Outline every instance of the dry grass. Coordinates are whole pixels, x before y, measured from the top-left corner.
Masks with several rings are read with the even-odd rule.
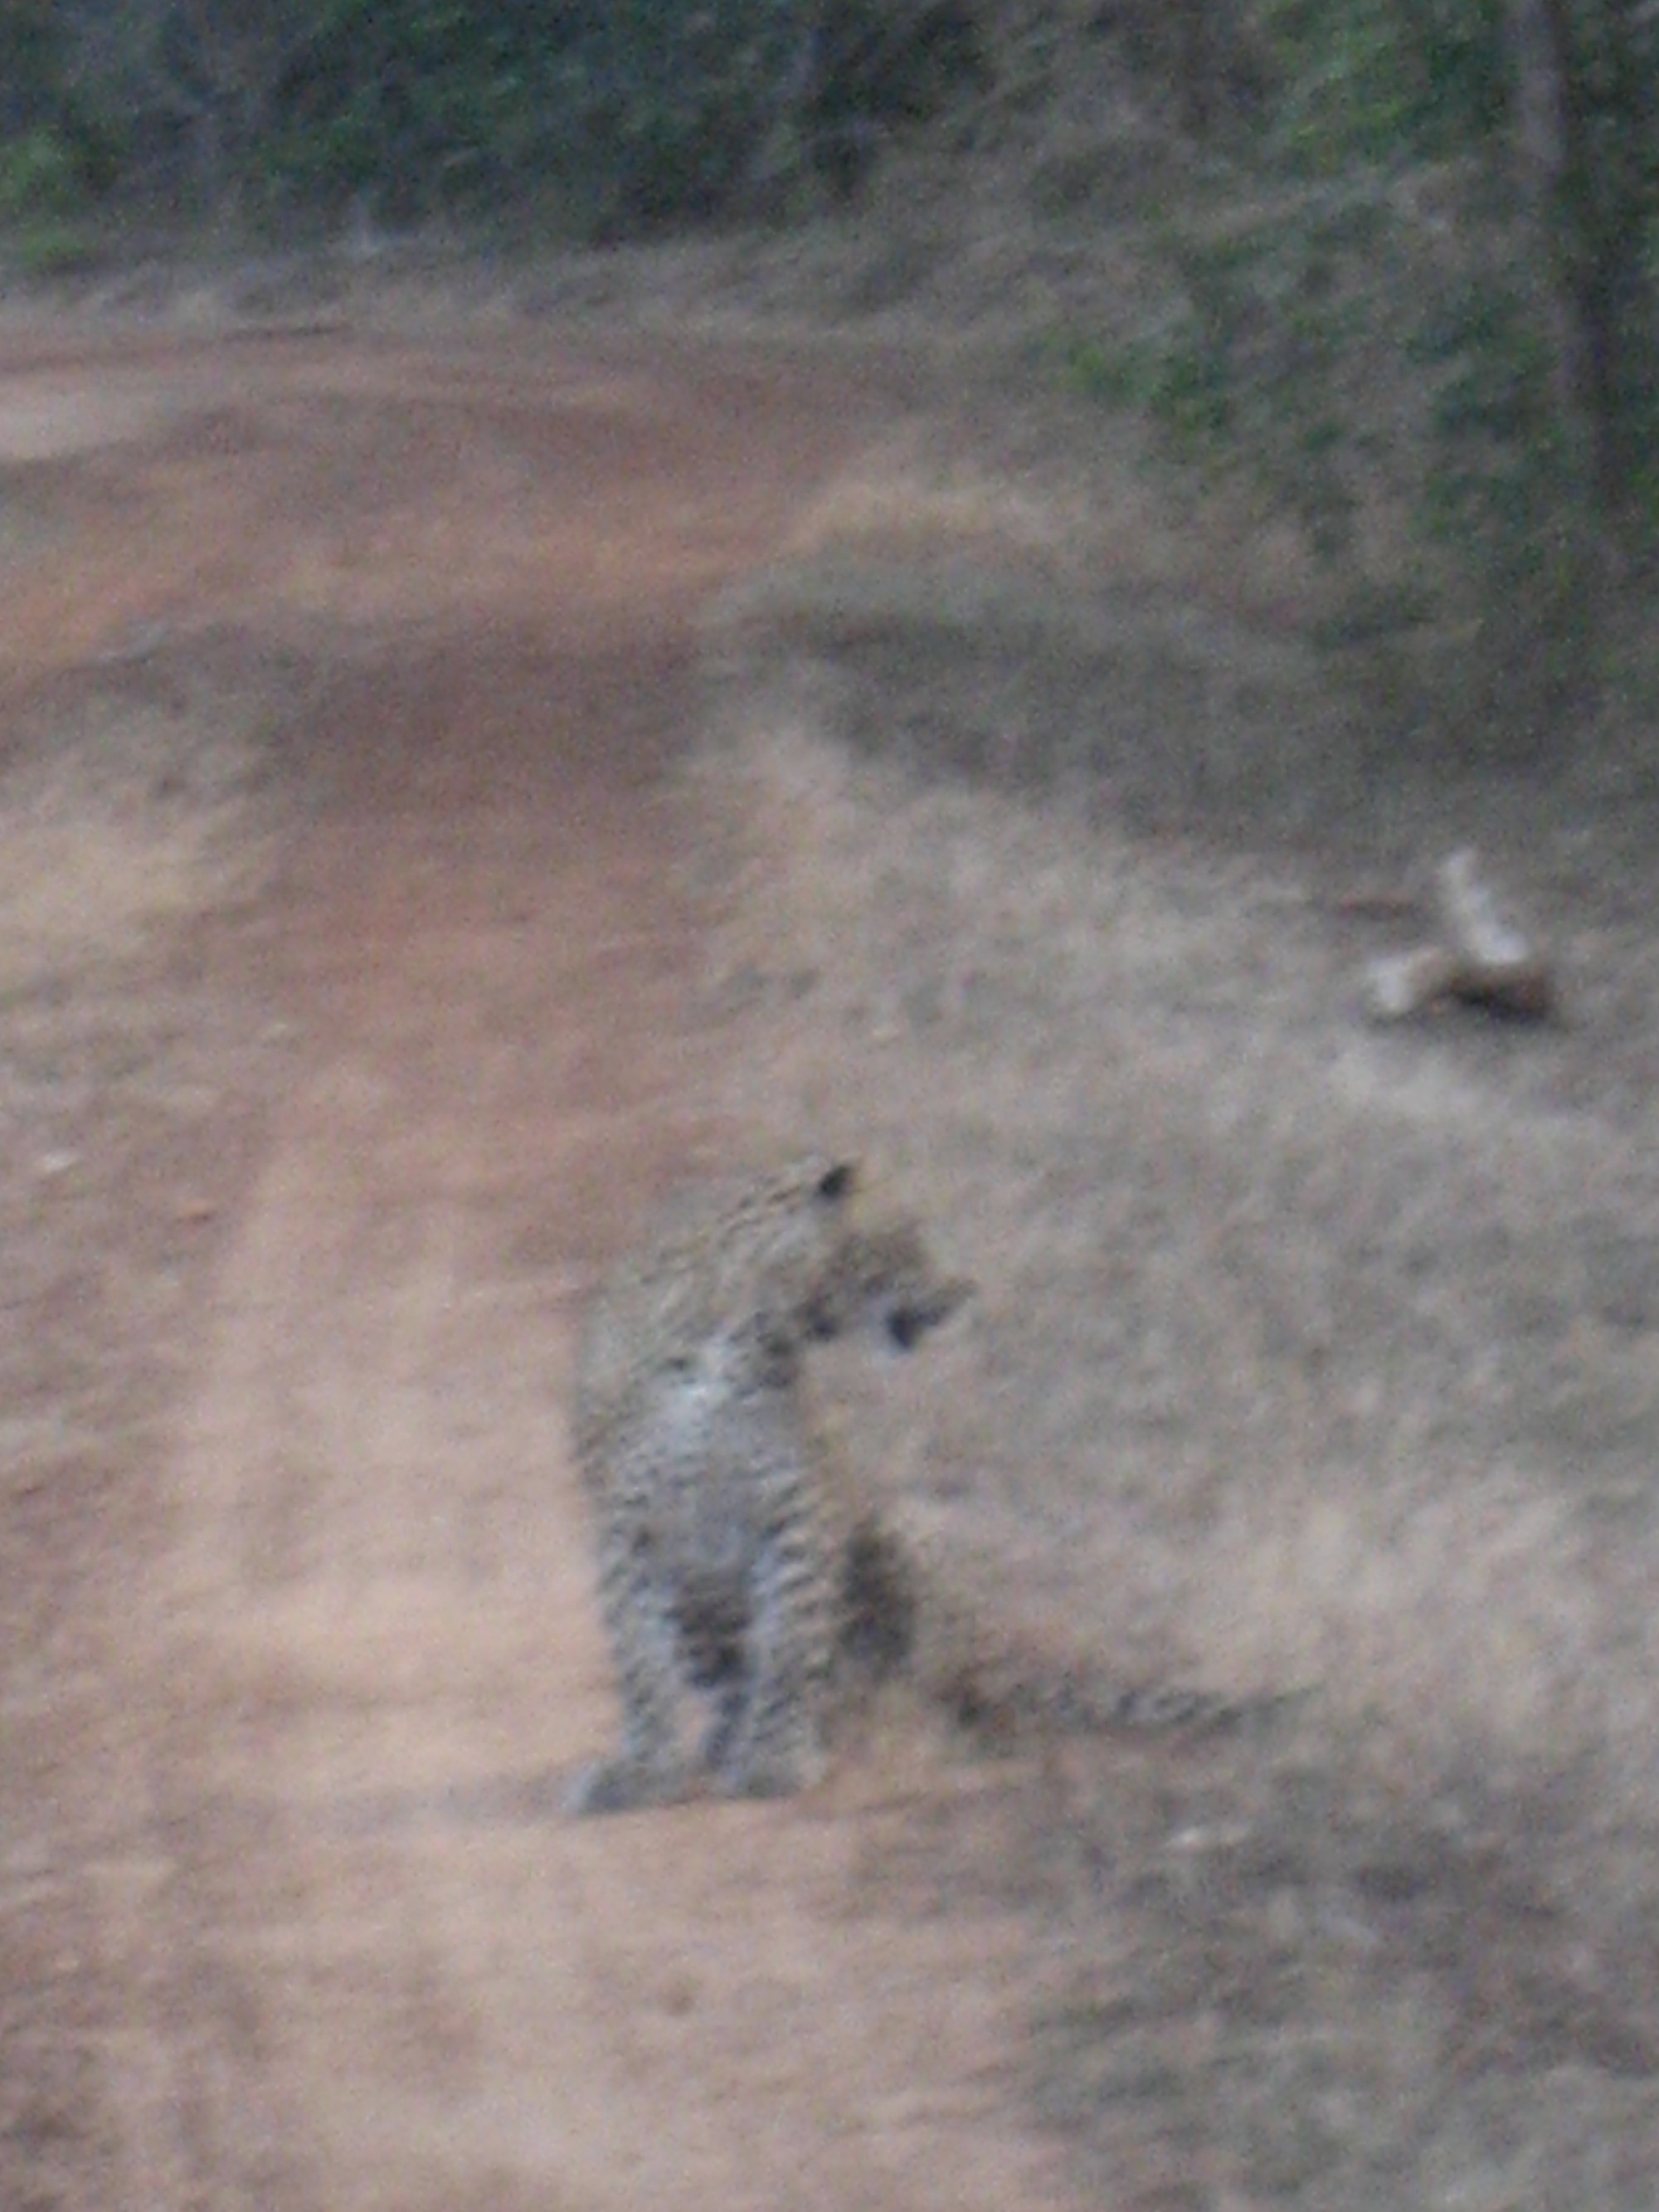
[[[69,698],[40,702],[0,763],[0,993],[26,989],[61,968],[129,957],[151,931],[252,890],[269,854],[247,801],[264,775],[264,727],[267,712],[256,691],[213,684],[159,659],[100,672]]]
[[[269,864],[272,808],[264,787],[265,741],[282,703],[242,681],[159,653],[144,664],[69,670],[9,719],[0,766],[0,1637],[8,1657],[0,1693],[8,1754],[0,1771],[6,1879],[0,1916],[0,2202],[40,2208],[121,2202],[134,2104],[169,2068],[142,1970],[110,1948],[106,1836],[122,1806],[145,1802],[148,1723],[134,1705],[130,1630],[133,1577],[152,1554],[167,1409],[199,1340],[199,1304],[239,1154],[234,1130],[280,1079],[288,1050],[264,1000],[203,973],[188,928],[202,914],[248,895]],[[153,2054],[118,2078],[136,2038]]]
[[[276,1046],[249,1040],[247,1007],[228,1008],[193,969],[185,936],[192,921],[252,896],[270,867],[276,813],[267,787],[269,737],[281,704],[251,684],[158,655],[145,664],[71,671],[14,715],[0,771],[0,1215],[7,1256],[0,1347],[0,1498],[15,1567],[6,1596],[31,1612],[30,1632],[15,1638],[19,1677],[47,1679],[57,1640],[79,1632],[51,1573],[16,1565],[59,1536],[84,1477],[96,1492],[95,1467],[132,1428],[167,1376],[158,1347],[178,1317],[181,1285],[207,1218],[194,1155],[201,1128],[220,1108],[232,1073]]]
[[[1302,1691],[1267,1732],[1143,1750],[1086,1737],[1052,1747],[995,1881],[1024,1884],[1060,1961],[1036,2040],[1036,2094],[1131,2205],[1647,2205],[1659,2174],[1659,1196],[1644,866],[1658,825],[1601,764],[1570,788],[1368,780],[1295,653],[1121,588],[1103,605],[1030,568],[1042,520],[1023,499],[999,545],[993,488],[979,494],[966,557],[960,483],[927,506],[849,495],[794,565],[732,607],[713,640],[716,736],[695,770],[720,912],[709,996],[733,1026],[730,1112],[743,1125],[861,1151],[915,1195],[984,1292],[969,1322],[893,1391],[836,1377],[842,1431],[929,1530],[937,1564],[1003,1682],[1099,1679],[1262,1699]],[[1567,959],[1568,1022],[1522,1034],[1473,1019],[1382,1034],[1357,1019],[1357,963],[1389,931],[1346,901],[1470,834],[1498,856]],[[1266,666],[1280,687],[1250,720],[1249,672]]]

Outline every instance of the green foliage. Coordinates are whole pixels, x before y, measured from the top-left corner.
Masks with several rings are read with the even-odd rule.
[[[482,212],[523,185],[556,82],[556,55],[537,42],[529,10],[481,8],[461,0],[408,0],[390,7],[368,0],[325,0],[312,12],[311,40],[290,68],[263,160],[276,191],[286,201],[334,210],[363,196],[388,222],[421,221],[442,212]]]
[[[37,127],[0,148],[0,226],[10,227],[32,219],[67,215],[78,204],[82,193],[75,157],[58,135],[46,127]]]
[[[765,135],[801,43],[805,25],[801,9],[787,3],[766,7],[731,0],[697,9],[664,5],[662,0],[614,0],[568,56],[565,82],[572,179],[586,180],[604,227],[635,229],[683,218],[716,214],[735,197]]]
[[[0,146],[0,252],[7,263],[27,276],[58,274],[83,263],[88,254],[88,229],[84,219],[85,191],[80,166],[73,150],[57,132],[41,125]]]
[[[1165,224],[1157,235],[1157,251],[1172,283],[1169,311],[1158,334],[1132,348],[1091,357],[1091,375],[1072,378],[1103,398],[1143,409],[1174,457],[1212,476],[1242,465],[1294,511],[1314,544],[1333,559],[1347,551],[1356,498],[1346,407],[1347,392],[1371,340],[1364,293],[1353,283],[1353,264],[1386,256],[1386,240],[1374,206],[1322,189],[1261,204],[1248,217],[1234,212],[1224,223]]]
[[[1258,12],[1258,28],[1278,90],[1270,114],[1273,149],[1285,165],[1304,174],[1330,175],[1348,172],[1353,164],[1458,158],[1500,130],[1506,105],[1502,9],[1498,0],[1421,0],[1404,6],[1396,0],[1269,0]]]
[[[753,203],[758,185],[849,187],[885,132],[931,112],[970,74],[977,56],[969,0],[568,0],[551,9],[532,0],[240,0],[232,8],[191,0],[81,0],[73,9],[19,0],[0,12],[0,137],[44,125],[99,156],[104,182],[199,216],[335,214],[358,202],[392,226],[457,213],[471,219],[562,205],[576,231],[605,237],[719,216]]]
[[[1297,520],[1361,620],[1332,625],[1351,637],[1373,629],[1372,613],[1433,615],[1462,697],[1494,724],[1534,728],[1591,684],[1611,548],[1645,560],[1659,549],[1659,10],[1603,0],[1562,0],[1540,14],[1540,53],[1520,52],[1514,9],[1498,0],[1258,0],[1247,19],[1265,88],[1252,133],[1216,136],[1177,216],[1146,238],[1166,298],[1156,337],[1127,351],[1072,348],[1070,379],[1147,414],[1171,455],[1209,474],[1243,471]]]
[[[67,99],[67,55],[61,12],[46,0],[11,0],[0,11],[0,137],[9,141],[39,128],[60,122]]]

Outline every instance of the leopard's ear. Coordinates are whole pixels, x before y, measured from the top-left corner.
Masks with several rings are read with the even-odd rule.
[[[832,1164],[820,1176],[817,1188],[817,1195],[828,1205],[839,1206],[850,1197],[856,1185],[858,1175],[857,1164],[851,1161],[842,1161]]]

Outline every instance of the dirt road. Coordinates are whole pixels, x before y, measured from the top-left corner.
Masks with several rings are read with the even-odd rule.
[[[890,1752],[805,1802],[571,1825],[556,1809],[562,1776],[606,1741],[616,1717],[562,1415],[574,1298],[652,1189],[710,1136],[703,1073],[719,1041],[689,1012],[697,917],[672,887],[676,826],[658,777],[685,723],[692,616],[709,591],[768,554],[797,504],[881,419],[878,393],[750,356],[555,343],[501,331],[417,343],[342,332],[98,340],[24,329],[0,343],[0,444],[31,517],[0,614],[8,712],[18,716],[111,669],[175,690],[199,666],[283,673],[278,848],[259,896],[190,924],[167,957],[167,1005],[240,1006],[258,1049],[197,1058],[191,1142],[125,1190],[198,1238],[146,1358],[142,1419],[99,1437],[97,1510],[46,1504],[23,1429],[9,1461],[9,1574],[34,1589],[54,1557],[75,1618],[50,1633],[10,1595],[27,1635],[7,1656],[0,1931],[9,1982],[2,2191],[21,2205],[221,2208],[1001,2207],[1061,2201],[1052,2153],[1016,2124],[1020,1929],[988,1913],[921,1911],[921,1885],[883,1883],[884,1846],[976,1782]]]

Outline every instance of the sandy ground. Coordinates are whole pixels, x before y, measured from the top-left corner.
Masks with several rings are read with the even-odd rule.
[[[1026,1967],[1012,1915],[937,1909],[890,1846],[995,1783],[898,1732],[805,1802],[571,1825],[556,1809],[562,1777],[609,1740],[616,1714],[563,1421],[573,1302],[651,1193],[712,1144],[706,1076],[720,1039],[689,1012],[699,921],[675,888],[675,824],[659,777],[688,714],[691,621],[706,596],[776,549],[800,503],[897,404],[872,385],[728,352],[572,344],[489,331],[423,343],[337,331],[113,336],[16,325],[0,334],[0,768],[50,781],[58,738],[96,794],[100,760],[154,720],[251,727],[260,860],[250,875],[177,835],[139,845],[125,800],[41,803],[9,851],[49,876],[20,911],[0,1010],[9,1200],[0,1784],[0,2198],[21,2207],[862,2207],[1063,2203],[1054,2152],[1013,2117]]]

